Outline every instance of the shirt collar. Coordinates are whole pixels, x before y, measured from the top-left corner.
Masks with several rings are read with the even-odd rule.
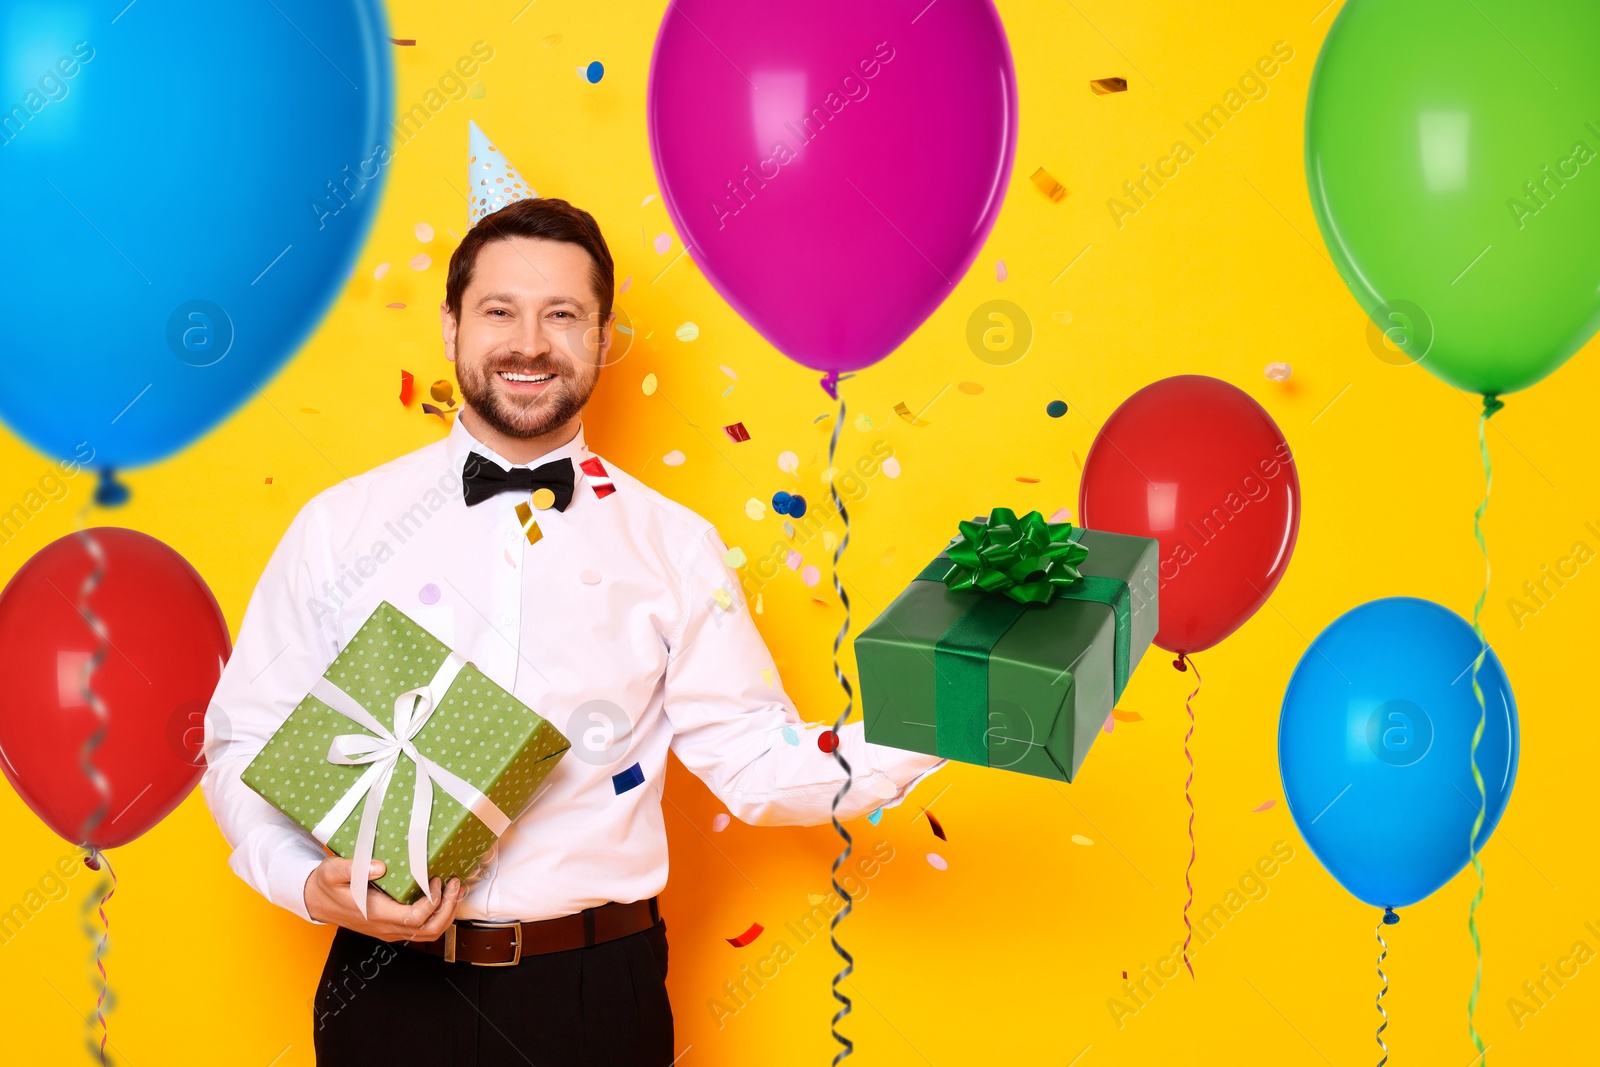
[[[447,457],[450,468],[459,476],[469,452],[479,452],[506,470],[516,466],[535,467],[564,458],[571,458],[575,470],[588,455],[581,422],[572,440],[525,464],[514,464],[472,434],[458,414],[455,419],[447,438]]]

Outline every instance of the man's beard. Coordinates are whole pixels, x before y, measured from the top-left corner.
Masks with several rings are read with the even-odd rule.
[[[498,432],[509,437],[532,439],[550,434],[577,416],[588,401],[598,380],[598,370],[585,382],[576,382],[572,374],[543,360],[530,367],[497,367],[457,374],[463,399],[484,422]],[[530,374],[555,373],[557,378],[530,402],[520,402],[496,391],[494,382],[501,370]],[[458,362],[458,371],[466,370]]]

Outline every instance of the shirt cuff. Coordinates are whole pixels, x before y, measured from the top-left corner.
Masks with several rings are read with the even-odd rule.
[[[945,765],[949,761],[938,756],[909,752],[868,743],[867,747],[871,755],[874,770],[865,777],[864,783],[868,790],[881,799],[883,809],[898,806],[921,781]]]
[[[311,917],[306,906],[304,891],[309,876],[328,856],[318,845],[298,833],[294,833],[286,839],[274,845],[266,865],[265,885],[257,885],[270,902],[289,911],[307,921],[319,925],[327,925]],[[238,864],[249,861],[246,848],[240,847],[230,859],[230,865],[243,877]]]

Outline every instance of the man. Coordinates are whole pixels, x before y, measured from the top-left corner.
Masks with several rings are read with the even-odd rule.
[[[785,697],[713,527],[588,451],[580,419],[613,343],[614,262],[593,217],[561,200],[527,196],[481,218],[453,253],[441,315],[446,355],[455,362],[464,407],[447,438],[323,490],[293,520],[256,587],[208,714],[204,795],[233,850],[230,866],[268,899],[313,922],[338,925],[314,1004],[318,1064],[671,1064],[675,1054],[666,990],[667,940],[655,903],[669,869],[660,796],[670,749],[743,821],[766,824],[824,823],[845,775]],[[562,730],[573,746],[468,884],[431,882],[432,895],[406,907],[369,886],[364,917],[350,895],[350,861],[334,857],[240,781],[240,773],[381,600],[389,601]],[[940,759],[868,745],[857,722],[839,735],[855,781],[838,814],[846,819],[898,801]],[[613,777],[637,766],[643,786],[627,788]]]

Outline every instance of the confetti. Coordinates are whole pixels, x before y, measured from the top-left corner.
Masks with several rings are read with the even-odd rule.
[[[1039,477],[1025,476],[1018,476],[1014,479],[1019,483],[1028,484],[1036,484],[1040,482]]]
[[[901,465],[899,461],[896,457],[890,456],[883,461],[880,468],[885,476],[891,479],[898,478],[902,471]]]
[[[562,39],[562,35],[558,34],[546,35],[542,40],[542,44],[546,47],[552,47],[560,43]]]
[[[823,542],[825,551],[829,553],[833,552],[838,543],[838,537],[831,531],[824,531],[823,536]]]
[[[414,393],[414,376],[409,372],[401,369],[401,381],[399,399],[403,406],[409,407],[413,399]]]
[[[646,206],[657,198],[655,193],[647,195],[641,202],[641,207]]]
[[[514,569],[517,565],[516,563],[512,558],[509,552],[509,549],[503,549],[503,557],[506,563]]]
[[[389,39],[391,43],[397,46],[415,46],[416,42],[415,39],[398,39],[390,37]]]
[[[763,614],[764,610],[764,601],[763,594],[758,593],[756,598],[755,609],[755,614]]]
[[[819,479],[824,485],[830,484],[834,479],[836,472],[836,468],[831,465],[821,472]]]
[[[1081,474],[1084,465],[1075,452],[1071,452],[1072,457]]]
[[[425,605],[432,605],[437,603],[441,596],[441,592],[438,586],[433,583],[427,583],[419,589],[418,597],[421,603]]]
[[[1090,81],[1090,86],[1095,95],[1106,95],[1128,91],[1128,85],[1126,79],[1121,77],[1109,77]]]
[[[387,309],[405,309],[407,305],[402,302],[392,302],[385,305]]]
[[[658,379],[656,374],[652,372],[647,374],[643,379],[641,383],[641,388],[644,395],[649,396],[654,394],[658,387]]]
[[[386,275],[390,268],[390,263],[386,262],[379,264],[374,270],[373,274],[374,280],[380,280]]]
[[[742,422],[737,422],[724,426],[723,430],[733,443],[742,443],[750,440],[750,434]]]
[[[632,276],[630,275],[625,278],[618,291],[619,295],[626,292],[631,285]],[[626,332],[632,332],[631,330]]]
[[[880,821],[883,814],[883,809],[879,807],[866,816],[870,825],[877,825]]]
[[[790,497],[787,514],[794,518],[798,518],[803,517],[807,509],[807,504],[805,498],[798,493]]]
[[[596,84],[602,80],[604,73],[604,69],[603,64],[599,61],[591,61],[583,71],[585,79],[591,84]]]
[[[595,585],[599,584],[601,580],[601,576],[599,572],[591,569],[587,569],[579,573],[579,579],[583,584],[590,585]]]
[[[962,392],[968,395],[979,395],[984,391],[984,387],[978,382],[962,382],[958,384],[958,389]]]
[[[519,502],[515,508],[515,512],[529,544],[535,544],[542,540],[542,532],[538,524],[533,517],[533,511],[526,502]]]
[[[887,549],[882,553],[881,560],[883,567],[889,567],[894,561],[896,554],[896,549],[892,547]]]
[[[449,380],[441,379],[435,381],[430,388],[430,394],[435,401],[442,404],[453,404],[454,390],[453,384]]]
[[[786,536],[792,540],[795,535],[795,528],[792,523],[786,520],[782,523],[782,528]]]
[[[941,823],[938,819],[930,810],[923,809],[932,831],[937,838],[941,840],[948,840],[946,833]]]
[[[1268,363],[1264,369],[1264,374],[1268,379],[1279,382],[1287,381],[1290,377],[1292,372],[1290,365],[1282,362]]]
[[[672,246],[672,236],[666,233],[661,233],[654,238],[653,245],[655,251],[659,254],[664,254],[670,250]]]
[[[785,451],[780,453],[777,459],[777,464],[780,470],[786,473],[793,473],[798,470],[799,462],[797,454],[792,451]]]
[[[802,579],[805,585],[809,587],[814,587],[820,582],[820,571],[816,566],[812,565],[805,568],[802,572]]]
[[[420,406],[424,413],[438,416],[443,419],[449,412],[427,403],[424,403]]]
[[[471,93],[474,99],[482,99],[485,94],[485,88],[483,82],[476,82],[472,84]]]
[[[1074,834],[1070,837],[1073,843],[1083,846],[1092,846],[1094,843],[1092,839],[1080,834]]]
[[[431,257],[425,253],[419,253],[409,261],[409,267],[415,271],[426,271],[431,265]]]
[[[1073,321],[1073,317],[1070,311],[1062,311],[1052,312],[1052,318],[1056,321],[1063,324],[1069,324]]]
[[[267,476],[265,479],[265,484],[271,485],[273,481],[272,476]]]
[[[870,431],[873,427],[873,421],[868,414],[863,413],[858,415],[855,424],[858,431],[865,432]]]
[[[751,520],[759,521],[765,517],[766,505],[760,500],[756,498],[750,498],[746,503],[745,508],[745,512]]]
[[[818,735],[817,742],[819,749],[825,753],[832,753],[838,746],[838,742],[837,735],[831,730],[824,730]]]
[[[1143,721],[1143,716],[1136,712],[1122,710],[1118,709],[1113,711],[1113,716],[1116,721],[1123,722],[1134,722]]]
[[[928,853],[926,856],[927,862],[937,870],[943,871],[948,869],[948,863],[943,857],[936,853]]]
[[[790,505],[793,498],[791,494],[785,491],[780,490],[773,495],[771,505],[775,513],[782,515],[788,514]]]
[[[912,426],[921,427],[929,425],[928,422],[917,417],[912,414],[908,406],[903,402],[899,402],[894,405],[894,411]]]
[[[1052,418],[1062,418],[1068,411],[1068,406],[1066,402],[1058,399],[1048,402],[1046,409],[1047,415]]]
[[[996,265],[996,281],[1001,282],[1007,281],[1008,273],[1004,260],[997,260]]]
[[[731,379],[736,380],[738,379],[738,375],[733,369],[725,365],[720,365],[719,368],[723,373]]]
[[[1276,803],[1275,799],[1269,799],[1252,809],[1253,812],[1258,813],[1264,812],[1272,808]]]
[[[745,552],[741,548],[736,546],[727,550],[724,556],[724,560],[727,565],[734,568],[742,566],[746,563],[747,559]]]
[[[435,235],[433,228],[427,222],[417,222],[414,227],[414,233],[417,240],[423,243],[428,243],[432,241]]]
[[[755,941],[764,930],[760,923],[752,923],[748,929],[737,937],[726,939],[729,944],[736,948],[743,948]]]
[[[773,686],[774,676],[772,669],[768,668],[763,668],[760,673],[764,683],[770,688]]]
[[[808,902],[813,906],[823,903],[826,899],[825,894],[809,893],[808,896]]]
[[[321,414],[320,410],[308,407],[302,407],[299,409],[302,413],[315,415]]]
[[[1107,734],[1113,732],[1115,721],[1114,715],[1108,715],[1103,725],[1103,732]]]
[[[1041,166],[1031,176],[1032,183],[1053,202],[1059,202],[1068,194],[1068,190]]]
[[[1070,509],[1064,507],[1059,509],[1049,517],[1048,522],[1054,523],[1071,522],[1071,514]]]
[[[674,467],[683,465],[686,461],[686,456],[682,451],[674,450],[663,456],[662,461],[665,465]]]
[[[676,330],[675,334],[678,340],[688,343],[696,340],[699,335],[699,328],[693,321],[682,323]]]
[[[726,813],[719,813],[713,818],[712,827],[714,832],[722,832],[731,824],[731,817]]]
[[[616,795],[620,795],[642,784],[645,779],[640,763],[636,763],[628,769],[613,776],[612,779]],[[759,926],[757,930],[759,934]]]
[[[713,590],[712,596],[716,603],[725,611],[731,610],[733,602],[730,592],[725,588],[720,587]]]
[[[798,746],[799,742],[799,734],[790,726],[785,726],[782,731],[782,735],[787,743],[793,746]]]
[[[786,557],[786,565],[792,570],[798,570],[803,560],[801,553],[796,550],[790,550]]]

